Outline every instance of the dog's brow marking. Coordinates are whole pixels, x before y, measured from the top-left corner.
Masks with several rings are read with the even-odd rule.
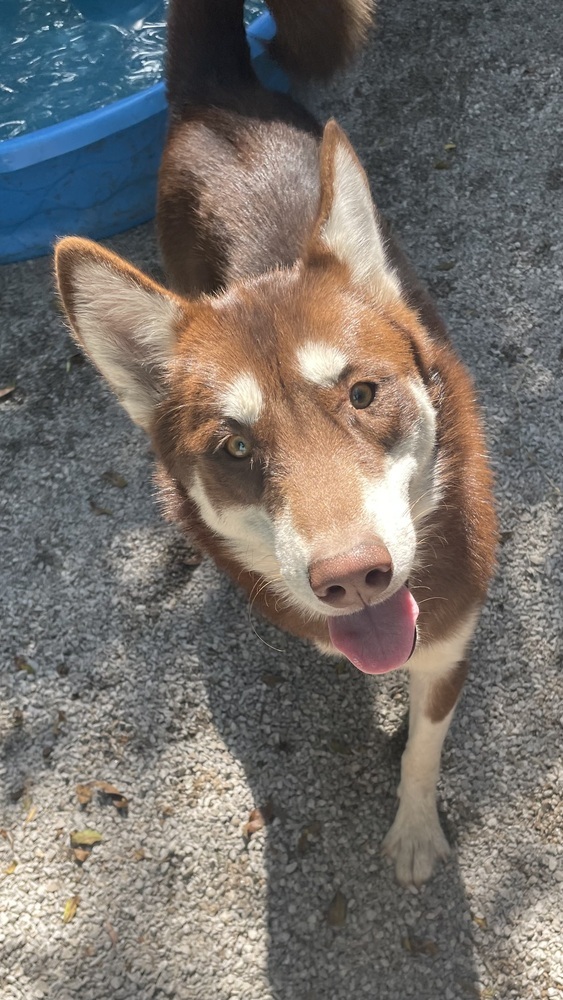
[[[297,355],[298,368],[302,376],[309,381],[321,387],[328,388],[337,383],[348,363],[346,356],[339,348],[325,343],[310,341],[298,348]]]
[[[258,383],[251,373],[243,373],[232,382],[222,394],[220,401],[222,411],[225,416],[240,423],[250,425],[256,422],[261,415],[263,404],[263,395]]]

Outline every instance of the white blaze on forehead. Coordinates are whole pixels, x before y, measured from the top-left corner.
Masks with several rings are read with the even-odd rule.
[[[346,356],[339,348],[325,343],[309,341],[298,349],[297,354],[298,367],[301,375],[309,381],[323,388],[328,388],[337,383],[348,363]]]
[[[220,398],[220,405],[224,416],[243,424],[251,425],[259,419],[263,408],[263,396],[259,384],[253,375],[249,373],[241,373],[224,391]]]

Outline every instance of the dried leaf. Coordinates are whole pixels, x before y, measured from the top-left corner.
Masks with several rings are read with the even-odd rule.
[[[85,359],[83,354],[76,352],[70,356],[67,360],[66,365],[66,370],[67,374],[75,367],[79,367],[85,364]]]
[[[91,783],[95,787],[101,792],[106,795],[111,796],[117,796],[121,797],[121,793],[117,789],[117,788],[110,783],[101,780],[97,780]]]
[[[52,726],[53,735],[57,736],[60,734],[61,726],[66,720],[66,716],[65,711],[59,710],[55,721]]]
[[[135,861],[138,862],[144,860],[146,856],[145,853],[144,849],[142,847],[135,850],[133,856]]]
[[[15,391],[16,387],[15,385],[8,385],[0,388],[0,400],[9,399]]]
[[[70,834],[70,843],[72,848],[91,847],[101,842],[103,838],[101,834],[94,830],[89,828],[87,828],[81,831],[72,831]]]
[[[246,839],[250,839],[252,835],[272,821],[274,817],[273,803],[269,799],[264,806],[260,808],[255,808],[250,812],[248,821],[243,825],[243,835]]]
[[[23,727],[24,719],[24,714],[22,710],[16,707],[13,712],[12,717],[12,722],[14,727],[19,728]]]
[[[17,860],[13,860],[8,867],[4,870],[3,874],[6,875],[10,875],[14,874],[17,868],[18,864]]]
[[[76,914],[80,900],[80,896],[76,895],[68,899],[66,903],[63,914],[63,923],[66,924],[73,920]]]
[[[326,916],[327,923],[332,927],[341,927],[345,924],[347,913],[347,899],[340,890],[337,890],[328,908]]]
[[[95,781],[91,784],[97,788],[101,795],[110,798],[111,802],[122,815],[126,815],[128,810],[128,801],[126,797],[122,795],[116,787],[107,782],[101,781]]]
[[[37,812],[37,808],[34,804],[28,812],[24,821],[25,824],[32,822],[36,818]]]
[[[109,920],[106,920],[103,926],[111,940],[113,946],[115,947],[119,939],[118,935],[115,929]]]
[[[337,753],[343,755],[350,755],[352,751],[351,747],[344,742],[338,739],[330,739],[328,746],[331,752]]]
[[[321,831],[321,823],[318,821],[314,821],[304,827],[300,834],[297,846],[297,852],[301,857],[307,852],[310,847],[310,840],[319,836]]]
[[[261,679],[264,684],[270,688],[274,687],[279,684],[283,682],[283,676],[273,673],[263,672],[261,675]]]
[[[273,803],[271,799],[268,799],[264,805],[259,809],[266,823],[269,824],[274,820],[275,814]]]
[[[264,827],[265,824],[261,816],[257,816],[256,818],[250,820],[244,824],[243,829],[243,835],[246,839],[250,839],[254,834]]]
[[[3,828],[0,828],[0,836],[10,844],[10,846],[13,846],[13,836],[10,832]]]
[[[483,930],[488,929],[488,924],[486,918],[476,915],[472,915],[472,920],[479,928]]]
[[[412,936],[408,936],[402,939],[402,945],[405,950],[414,956],[421,956],[434,957],[438,952],[438,947],[435,942],[430,939],[422,939]]]
[[[78,847],[73,849],[73,851],[75,858],[78,863],[83,864],[90,856],[92,852],[92,847]]]
[[[457,146],[456,143],[452,142],[453,141],[448,141],[448,142],[444,144],[444,150],[448,152],[452,152],[456,150]]]
[[[112,516],[113,512],[109,509],[99,505],[93,500],[89,498],[89,504],[92,511],[95,515],[100,516]]]
[[[80,832],[75,831],[69,835],[75,859],[81,865],[90,857],[93,847],[102,840],[102,836],[96,831],[88,828]],[[92,785],[96,783],[91,783],[88,785],[82,785],[76,786],[78,795],[78,788],[82,789],[82,799],[89,792],[91,798],[92,792]],[[90,802],[90,799],[85,800]]]
[[[128,484],[126,479],[120,474],[110,469],[104,472],[101,477],[104,481],[120,489],[125,488]]]
[[[20,655],[14,655],[14,662],[17,670],[25,672],[31,676],[36,676],[36,671],[34,667],[24,656]]]
[[[434,163],[434,168],[438,170],[447,170],[451,169],[452,164],[448,161],[443,160],[439,160]]]
[[[85,806],[90,803],[92,798],[93,792],[92,788],[90,784],[77,784],[75,787],[75,791],[79,801],[80,805]]]

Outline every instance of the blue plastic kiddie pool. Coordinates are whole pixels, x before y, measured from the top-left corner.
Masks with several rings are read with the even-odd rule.
[[[110,236],[149,220],[155,213],[157,175],[165,136],[167,115],[164,83],[160,82],[137,93],[76,117],[29,133],[0,141],[0,264],[48,254],[56,237],[70,234],[101,238]],[[275,35],[275,24],[268,12],[258,18],[246,29],[255,71],[269,89],[288,91],[288,78],[268,57],[264,44]]]

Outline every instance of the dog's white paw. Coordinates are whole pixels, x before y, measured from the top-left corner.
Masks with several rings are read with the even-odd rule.
[[[395,820],[383,842],[382,851],[394,864],[397,880],[404,887],[419,887],[429,879],[437,861],[446,859],[451,851],[440,825],[435,803],[416,803],[406,804],[401,801]]]

